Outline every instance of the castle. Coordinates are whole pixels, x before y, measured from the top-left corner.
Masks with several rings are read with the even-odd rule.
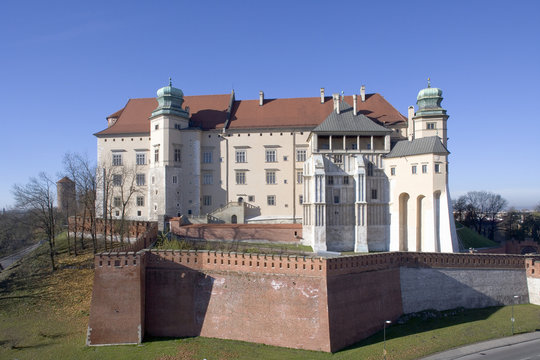
[[[157,90],[157,98],[130,99],[124,107],[107,118],[108,128],[97,133],[98,165],[101,170],[97,198],[98,217],[110,213],[113,218],[120,218],[123,212],[126,219],[157,221],[178,216],[196,217],[238,204],[249,205],[247,213],[228,212],[219,220],[230,223],[302,223],[303,244],[312,246],[315,251],[400,251],[451,252],[458,251],[448,186],[447,113],[441,106],[442,90],[429,86],[418,93],[416,113],[411,105],[406,118],[379,94],[367,94],[363,85],[359,95],[346,96],[337,94],[327,97],[322,87],[318,98],[266,99],[261,90],[258,100],[236,100],[235,93],[220,95],[186,96],[171,84]]]

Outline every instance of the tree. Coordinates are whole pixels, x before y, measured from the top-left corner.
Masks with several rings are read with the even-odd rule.
[[[49,245],[52,270],[56,271],[55,258],[55,238],[58,231],[57,224],[57,220],[58,214],[55,205],[56,191],[55,193],[56,184],[44,173],[40,173],[38,178],[30,178],[29,184],[23,185],[14,185],[12,191],[16,202],[16,206],[20,209],[26,210],[28,214],[32,215],[35,219],[33,225],[34,229],[39,234],[45,237]]]
[[[90,226],[90,231],[93,247],[93,252],[96,253],[98,248],[96,229],[96,192],[97,188],[96,167],[87,157],[80,154],[72,153],[66,153],[63,160],[65,170],[76,184],[78,201],[83,212],[81,235],[81,245],[84,246],[83,238],[85,229],[84,225],[88,219]]]
[[[493,239],[499,223],[498,215],[507,205],[507,201],[498,194],[486,191],[471,191],[462,196],[454,203],[457,216],[465,225],[475,229],[478,233]]]

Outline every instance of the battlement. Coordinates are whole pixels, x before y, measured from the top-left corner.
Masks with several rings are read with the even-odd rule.
[[[322,276],[326,274],[326,260],[319,257],[311,257],[291,255],[276,255],[245,253],[210,251],[174,250],[151,250],[146,253],[147,259],[146,266],[150,268],[155,267],[166,268],[180,265],[194,270],[203,271],[229,271],[286,274],[297,274],[301,273],[307,276]]]
[[[104,253],[100,253],[95,255],[94,262],[95,269],[106,268],[117,268],[139,266],[144,261],[144,257],[141,257],[141,252],[138,253],[134,252],[108,252]]]
[[[540,259],[538,258],[527,258],[525,261],[526,272],[526,276],[532,278],[540,278]]]

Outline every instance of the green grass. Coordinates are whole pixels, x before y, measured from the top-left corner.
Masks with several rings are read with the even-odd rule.
[[[464,249],[474,248],[495,247],[501,246],[500,244],[489,239],[479,234],[475,231],[457,222],[456,223],[456,230],[459,238],[462,244]]]
[[[85,341],[93,273],[91,269],[83,268],[91,263],[92,255],[90,250],[75,258],[66,254],[65,239],[60,238],[58,262],[61,269],[52,274],[50,270],[47,248],[43,246],[15,267],[0,274],[0,359],[160,359],[164,360],[185,359],[382,359],[382,332],[336,354],[282,348],[244,342],[204,338],[168,339],[149,339],[139,346],[130,345],[101,347],[85,347]],[[476,310],[455,310],[433,314],[427,312],[418,317],[411,317],[403,324],[392,325],[387,330],[387,341],[388,359],[413,359],[454,347],[485,340],[511,335],[511,307],[496,307]],[[515,333],[529,332],[540,328],[540,306],[530,305],[516,305],[515,310]]]
[[[262,243],[230,241],[212,241],[181,239],[173,239],[169,240],[165,239],[159,239],[154,248],[162,250],[211,250],[229,252],[260,253],[263,254],[305,254],[312,253],[313,251],[312,247],[298,244],[272,243]]]

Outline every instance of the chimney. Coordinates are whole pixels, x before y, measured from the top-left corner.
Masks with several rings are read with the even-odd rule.
[[[354,116],[356,116],[358,112],[357,107],[357,95],[355,94],[353,94],[353,112]]]
[[[259,106],[263,106],[264,100],[264,93],[265,92],[261,91],[259,93]]]
[[[320,88],[320,101],[322,105],[324,102],[325,92],[324,94],[325,90],[324,88]]]
[[[365,85],[362,85],[360,90],[361,100],[363,102],[365,102]]]
[[[408,128],[407,130],[408,140],[411,141],[414,139],[414,123],[413,119],[414,115],[414,105],[413,107],[412,105],[408,107]]]
[[[333,97],[333,101],[334,109],[338,115],[339,113],[340,115],[340,107],[339,105],[340,101],[340,97],[338,93],[336,93],[332,95]]]

